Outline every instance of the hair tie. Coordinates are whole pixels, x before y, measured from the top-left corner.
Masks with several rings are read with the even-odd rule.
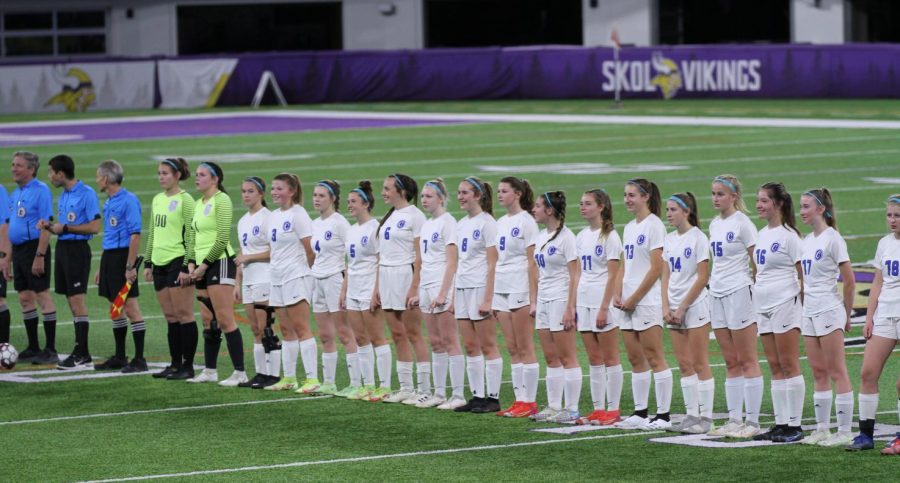
[[[367,203],[371,203],[371,202],[365,192],[361,188],[357,187],[350,191],[358,193],[366,202]]]
[[[668,198],[668,199],[675,202],[680,205],[683,209],[689,212],[691,211],[687,204],[679,197],[674,195],[673,195]]]
[[[739,192],[738,191],[735,185],[730,181],[724,178],[720,177],[715,177],[717,178],[714,178],[713,182],[717,182],[723,184],[727,186],[735,193]]]
[[[248,182],[250,182],[254,184],[258,187],[260,192],[264,192],[265,188],[263,184],[258,178],[254,177],[248,177],[243,181]]]
[[[648,193],[645,188],[638,183],[634,180],[628,180],[627,183],[635,186],[638,187],[641,192],[645,194],[649,194]]]
[[[209,170],[212,175],[218,178],[221,177],[213,166],[208,163],[204,162],[199,165],[199,167],[204,167]]]
[[[401,191],[406,191],[406,188],[404,184],[397,174],[392,175],[396,182],[399,186]]]
[[[163,163],[168,165],[173,168],[174,171],[175,169],[175,172],[180,172],[180,168],[179,167],[175,161],[171,159],[164,159]]]
[[[483,194],[483,188],[480,183],[471,177],[469,177],[465,178],[465,182],[466,181],[477,189],[479,192]]]
[[[825,217],[831,219],[832,217],[832,215],[830,211],[825,211],[824,214]]]
[[[430,186],[444,198],[446,198],[446,194],[439,184],[436,183],[431,181],[425,182],[425,186]]]
[[[325,187],[330,193],[333,198],[337,198],[337,196],[334,191],[330,184],[324,181],[320,181],[316,184],[319,186]]]
[[[549,196],[549,193],[545,192],[543,196],[548,205],[553,209],[554,213],[558,213],[558,211],[552,202]]]
[[[819,205],[824,206],[825,206],[821,199],[817,196],[811,191],[807,191],[802,194],[808,196],[809,196],[814,198]]]

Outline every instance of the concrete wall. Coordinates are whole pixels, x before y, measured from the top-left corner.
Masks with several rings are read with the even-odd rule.
[[[584,45],[591,46],[611,45],[610,36],[613,29],[617,27],[621,43],[639,46],[647,46],[656,43],[658,37],[657,32],[657,19],[656,0],[582,0]]]
[[[172,3],[159,3],[147,2],[130,6],[117,6],[110,9],[110,21],[108,25],[108,49],[110,55],[124,56],[177,55],[177,28],[176,5]]]
[[[345,50],[401,49],[416,49],[424,47],[424,17],[423,0],[343,0],[343,34]]]
[[[797,42],[821,44],[834,44],[846,42],[847,38],[846,18],[850,10],[845,0],[791,0],[791,42]]]

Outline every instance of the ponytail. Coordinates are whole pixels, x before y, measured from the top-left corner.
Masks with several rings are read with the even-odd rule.
[[[203,167],[209,171],[211,175],[217,178],[217,189],[222,192],[228,194],[224,186],[224,173],[221,168],[217,163],[210,161],[205,161],[200,164],[199,167]]]
[[[520,194],[519,202],[521,209],[522,209],[530,214],[534,206],[534,193],[528,181],[527,180],[512,176],[508,176],[501,179],[500,182],[508,184],[512,189]]]
[[[648,180],[641,178],[636,178],[628,181],[627,183],[638,187],[641,193],[648,196],[648,207],[650,212],[658,217],[661,217],[661,198],[659,190],[656,184]]]
[[[823,216],[826,224],[837,231],[836,215],[831,194],[827,188],[822,187],[822,188],[808,190],[802,194],[811,197],[815,200],[816,204],[822,206],[824,209]]]
[[[691,192],[686,192],[682,193],[677,193],[671,196],[669,199],[674,201],[683,209],[688,212],[688,221],[691,226],[695,227],[699,227],[699,217],[696,198]]]
[[[417,204],[418,191],[418,185],[414,179],[404,174],[398,173],[390,174],[388,178],[392,179],[395,189],[404,196],[407,202],[414,204]],[[395,210],[393,206],[391,206],[388,211],[380,221],[378,228],[376,232],[376,238],[382,226]]]
[[[735,194],[734,208],[738,211],[742,212],[746,214],[748,211],[743,199],[742,186],[740,182],[736,176],[729,174],[723,174],[713,178],[713,183],[719,183],[726,187],[727,189]]]
[[[368,180],[363,180],[359,182],[357,187],[351,191],[356,192],[360,196],[367,205],[367,211],[371,213],[373,210],[375,202],[371,182]]]
[[[545,192],[543,195],[543,201],[553,212],[553,217],[559,220],[559,225],[551,238],[549,238],[541,247],[541,251],[548,244],[557,238],[557,237],[565,225],[566,205],[566,197],[564,191],[554,191],[552,192]]]
[[[464,181],[471,185],[479,195],[479,204],[482,210],[483,211],[493,216],[492,207],[493,200],[492,191],[490,184],[473,175],[464,179]]]
[[[448,195],[446,186],[442,177],[437,177],[437,178],[427,181],[423,187],[424,191],[424,186],[428,186],[432,188],[442,200],[442,206],[446,207],[448,203]]]
[[[780,203],[780,211],[783,224],[791,229],[799,235],[800,233],[796,226],[794,210],[791,196],[782,183],[769,182],[760,187],[761,190],[765,190],[767,193],[776,203]]]
[[[601,219],[601,229],[599,237],[599,241],[604,241],[614,229],[612,202],[608,194],[605,190],[597,188],[584,192],[586,194],[594,197],[596,204],[601,207],[600,215]]]
[[[340,200],[340,184],[335,180],[323,180],[319,181],[317,185],[323,187],[327,190],[333,201],[333,205],[335,212],[339,212]]]
[[[303,201],[302,188],[299,177],[297,175],[290,173],[284,172],[275,176],[273,180],[285,182],[294,192],[292,199],[293,204],[303,206]]]
[[[159,164],[166,166],[179,176],[179,181],[183,181],[189,179],[191,174],[189,168],[187,161],[181,157],[177,157],[173,158],[167,158]]]
[[[261,203],[262,207],[267,207],[267,203],[265,198],[266,190],[266,186],[264,180],[256,176],[248,176],[244,181],[252,184],[262,196]]]

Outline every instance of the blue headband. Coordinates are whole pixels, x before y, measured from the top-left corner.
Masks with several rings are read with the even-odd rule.
[[[648,194],[645,188],[639,184],[634,180],[628,180],[627,183],[635,186],[638,187],[641,192],[645,194]]]
[[[400,178],[395,174],[391,176],[395,179],[396,182],[399,186],[402,192],[406,190],[406,188],[404,184]]]
[[[367,203],[371,203],[371,202],[366,194],[362,189],[357,187],[350,191],[358,193]]]
[[[668,199],[675,202],[680,205],[683,209],[689,212],[691,211],[687,204],[679,197],[674,195],[673,195],[668,198]]]
[[[176,163],[176,162],[171,159],[164,159],[163,163],[168,165],[173,168],[176,172],[180,172],[180,169]]]
[[[325,187],[331,194],[332,198],[337,198],[337,196],[334,191],[330,184],[324,181],[321,181],[316,184],[319,186]]]
[[[474,179],[470,177],[464,179],[466,181],[473,186],[481,193],[483,194],[483,188],[479,182]]]
[[[217,177],[221,177],[217,171],[213,166],[209,164],[204,162],[199,165],[199,167],[204,167],[210,171],[213,176]]]
[[[824,207],[825,206],[824,204],[819,197],[815,195],[812,191],[807,191],[802,194],[804,195],[812,197],[816,200],[817,204]],[[831,218],[832,214],[826,209],[823,214],[826,218]]]
[[[265,192],[265,188],[261,181],[254,177],[249,177],[245,178],[245,182],[250,182],[254,184],[258,187],[261,192]]]
[[[442,197],[446,197],[446,193],[444,191],[440,186],[440,185],[431,181],[425,182],[425,186],[430,186],[434,188]]]
[[[553,209],[555,213],[558,213],[558,211],[550,199],[549,195],[546,191],[543,195],[543,196],[548,205]]]
[[[900,204],[900,197],[890,197],[888,201],[889,203],[893,203]]]
[[[735,193],[738,191],[735,185],[727,179],[719,177],[715,177],[717,178],[714,178],[713,182],[717,182],[723,184],[727,186]]]

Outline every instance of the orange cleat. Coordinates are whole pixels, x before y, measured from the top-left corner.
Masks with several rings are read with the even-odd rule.
[[[508,412],[514,411],[518,406],[522,404],[522,402],[520,401],[515,401],[511,406],[505,409],[503,409],[495,413],[496,415],[497,416],[502,417],[506,416]]]
[[[520,402],[519,406],[513,410],[507,412],[506,417],[517,418],[525,418],[537,413],[539,409],[536,402]]]
[[[591,421],[591,424],[595,425],[606,426],[612,425],[617,422],[621,421],[620,412],[619,410],[615,410],[611,411],[605,411],[603,417]]]
[[[883,449],[881,451],[881,455],[900,455],[900,433],[897,433],[896,437]]]

